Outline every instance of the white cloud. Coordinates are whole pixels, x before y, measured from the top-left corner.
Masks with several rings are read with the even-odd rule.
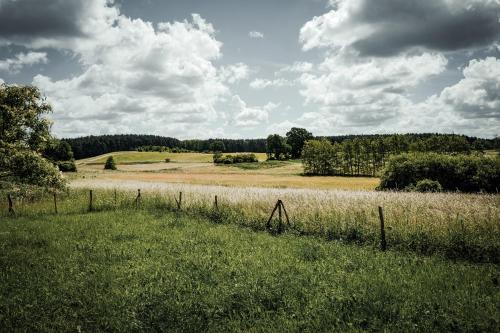
[[[236,114],[235,114],[233,123],[237,126],[244,127],[251,127],[263,124],[268,122],[269,113],[277,108],[281,104],[276,104],[271,102],[261,107],[249,107],[238,95],[232,96],[231,104]]]
[[[250,82],[250,87],[254,89],[264,89],[268,87],[281,87],[290,86],[294,85],[294,82],[288,80],[283,78],[279,78],[271,80],[267,79],[257,78]]]
[[[363,55],[372,55],[383,56],[394,55],[413,49],[421,49],[445,51],[459,50],[481,46],[487,46],[495,42],[500,36],[500,26],[499,22],[500,4],[499,0],[420,0],[411,4],[403,0],[374,1],[370,0],[336,0],[330,2],[333,9],[323,15],[315,17],[302,27],[300,33],[300,40],[305,51],[317,47],[344,48],[349,46],[357,50]]]
[[[293,65],[286,66],[282,68],[277,72],[275,74],[277,75],[288,72],[289,73],[301,73],[310,72],[313,68],[313,64],[309,62],[303,62],[297,61],[292,64]]]
[[[226,66],[220,67],[220,77],[222,81],[232,84],[236,83],[242,80],[247,79],[250,73],[250,69],[246,64],[242,63],[237,63],[237,64]]]
[[[218,116],[214,106],[217,101],[229,91],[222,81],[235,82],[245,76],[245,66],[240,64],[225,70],[221,77],[214,63],[221,55],[220,49],[222,45],[215,37],[215,31],[211,24],[207,22],[195,13],[191,21],[160,23],[156,30],[151,23],[138,19],[132,19],[119,15],[114,23],[106,28],[101,29],[102,35],[88,42],[86,46],[71,49],[82,58],[84,69],[82,74],[69,79],[55,80],[39,74],[33,79],[33,83],[42,89],[54,106],[55,132],[62,136],[72,136],[90,132],[95,133],[108,133],[112,131],[151,133],[189,137],[196,133],[203,133],[204,138],[210,131],[201,131],[210,123],[214,123]],[[79,125],[92,124],[85,129],[79,130]]]
[[[251,38],[259,39],[263,39],[264,38],[264,34],[258,31],[250,31],[248,35]]]
[[[356,125],[373,126],[401,115],[401,111],[410,103],[408,97],[409,89],[431,76],[441,73],[446,68],[447,60],[442,55],[425,53],[419,56],[402,56],[387,58],[360,58],[348,52],[340,52],[337,54],[328,56],[320,66],[320,74],[302,74],[299,80],[303,87],[301,93],[305,98],[307,103],[319,104],[325,113],[334,116],[337,124],[351,126]]]
[[[47,54],[44,52],[32,52],[22,53],[22,52],[17,54],[14,58],[9,58],[4,60],[0,60],[0,71],[4,71],[12,73],[16,73],[20,71],[24,66],[30,66],[41,63],[48,63]]]
[[[454,85],[446,88],[442,91],[438,98],[439,102],[446,105],[466,119],[493,118],[500,120],[500,59],[491,57],[481,60],[472,60],[469,64],[463,71],[464,78]]]

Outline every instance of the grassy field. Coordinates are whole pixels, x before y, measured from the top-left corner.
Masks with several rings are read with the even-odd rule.
[[[61,210],[69,212],[56,215],[49,213],[50,203],[44,203],[45,214],[38,211],[34,216],[3,217],[0,226],[0,331],[56,332],[143,331],[275,332],[370,331],[417,332],[449,331],[472,332],[497,332],[500,327],[500,270],[498,265],[458,262],[394,251],[381,252],[371,247],[346,245],[340,242],[288,234],[279,237],[230,224],[216,224],[204,218],[196,218],[152,207],[142,210],[124,209],[104,211],[104,201],[100,201],[99,212],[86,214],[77,212],[80,202],[61,203]]]
[[[247,163],[239,165],[213,165],[211,154],[189,153],[177,153],[117,152],[77,161],[79,174],[67,174],[73,180],[77,180],[81,183],[91,179],[97,179],[103,182],[112,181],[126,182],[131,181],[139,181],[155,183],[181,183],[207,185],[271,187],[276,188],[303,188],[373,190],[379,183],[379,178],[359,177],[308,177],[302,176],[303,169],[300,161],[276,162],[278,161],[264,162],[266,154],[257,154],[261,164]],[[113,155],[118,163],[118,171],[103,171],[103,165],[109,155]],[[171,158],[171,163],[163,162],[166,157]]]
[[[80,160],[79,159],[78,164],[86,164],[90,163],[95,164],[104,164],[107,158],[112,155],[117,163],[118,164],[124,164],[164,162],[167,157],[174,163],[212,163],[213,159],[212,154],[196,153],[180,153],[158,152],[148,152],[126,151],[120,151]],[[266,153],[256,153],[257,158],[261,161],[266,161]]]
[[[244,188],[179,184],[126,183],[122,182],[108,183],[96,180],[93,187],[93,205],[95,210],[110,210],[134,207],[137,189],[141,189],[141,209],[159,209],[168,212],[176,211],[175,199],[182,192],[182,211],[194,217],[204,216],[225,223],[235,224],[257,230],[264,230],[272,209],[278,199],[283,200],[290,218],[290,225],[284,228],[290,233],[298,235],[312,235],[318,238],[378,247],[380,236],[378,206],[382,206],[384,211],[388,246],[393,249],[428,255],[437,255],[448,258],[500,264],[500,195],[432,194],[291,189]],[[89,192],[82,189],[72,189],[69,194],[59,196],[58,210],[67,214],[78,214],[88,210]],[[52,200],[50,196],[39,202],[15,201],[16,210],[20,215],[36,217],[53,211]],[[213,211],[214,195],[218,196],[219,210]],[[0,201],[0,210],[6,212],[5,201]],[[277,229],[277,222],[273,221],[273,229]],[[115,196],[114,188],[119,188]]]

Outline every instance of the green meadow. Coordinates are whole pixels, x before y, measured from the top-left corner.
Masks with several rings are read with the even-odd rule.
[[[53,203],[48,197],[41,201],[18,203],[16,214],[7,214],[3,205],[0,226],[0,332],[112,332],[135,331],[209,332],[362,331],[424,332],[443,331],[472,332],[495,332],[500,328],[500,268],[496,262],[482,263],[464,259],[453,260],[441,255],[422,255],[408,248],[389,247],[389,251],[381,252],[376,244],[333,239],[313,233],[309,236],[290,230],[278,235],[215,211],[186,195],[185,204],[180,212],[158,197],[149,199],[146,192],[138,208],[134,207],[132,192],[117,192],[119,205],[114,205],[113,191],[96,191],[93,212],[88,212],[86,192],[72,191],[68,197],[59,199],[58,214],[54,213]]]

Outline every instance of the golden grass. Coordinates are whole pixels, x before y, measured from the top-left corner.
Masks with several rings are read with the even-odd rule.
[[[112,155],[114,157],[116,164],[125,163],[147,163],[162,162],[168,157],[172,162],[183,163],[189,162],[190,163],[208,163],[213,161],[212,154],[196,153],[179,153],[157,152],[148,152],[126,151],[120,151],[80,160],[77,161],[77,164],[104,164],[107,158]],[[262,153],[257,153],[257,158],[261,161],[266,160],[266,154]]]
[[[475,260],[497,260],[500,248],[500,195],[444,193],[418,193],[309,189],[276,188],[194,185],[192,178],[189,183],[170,183],[148,180],[129,180],[118,177],[114,179],[82,179],[74,181],[71,186],[75,188],[86,188],[99,189],[96,195],[104,197],[109,196],[104,190],[115,188],[131,192],[140,189],[144,197],[156,200],[158,205],[174,205],[174,197],[183,191],[183,208],[198,213],[209,212],[216,194],[221,208],[229,209],[230,221],[262,229],[277,199],[283,200],[289,215],[294,229],[306,234],[321,235],[328,238],[338,238],[356,242],[366,242],[377,244],[379,235],[379,220],[377,206],[383,206],[386,222],[388,242],[393,247],[399,247],[425,253],[441,252],[451,257],[469,257]],[[125,200],[132,202],[136,192],[128,193]],[[259,187],[263,182],[261,176],[256,183]]]
[[[214,185],[248,187],[285,188],[307,188],[330,189],[359,190],[373,190],[379,183],[378,178],[358,177],[306,177],[301,175],[303,170],[301,162],[285,162],[282,166],[271,168],[266,168],[251,170],[225,165],[213,165],[211,154],[191,153],[128,152],[117,152],[96,157],[78,161],[79,174],[71,176],[71,179],[93,178],[105,181],[137,181],[155,183],[179,183],[203,185]],[[117,163],[118,171],[103,171],[103,164],[109,155],[113,155]],[[266,159],[266,154],[256,154],[261,161]],[[166,157],[171,158],[171,163],[163,162]]]

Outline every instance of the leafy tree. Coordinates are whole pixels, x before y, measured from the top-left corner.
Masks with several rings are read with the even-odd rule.
[[[104,169],[111,170],[115,170],[117,169],[115,161],[113,157],[114,156],[109,156],[106,161],[105,164]]]
[[[477,192],[481,191],[493,193],[496,193],[500,187],[500,158],[494,158],[478,155],[450,155],[434,153],[406,153],[391,157],[381,176],[381,182],[378,189],[390,189],[395,190],[409,188],[416,185],[421,180],[428,179],[439,182],[444,191],[450,191]]]
[[[277,134],[273,134],[268,136],[266,145],[267,149],[266,154],[267,152],[268,159],[272,159],[283,160],[290,158],[291,147],[292,146],[288,145],[285,138]]]
[[[74,156],[71,147],[67,142],[55,139],[52,139],[47,145],[43,152],[43,156],[53,161],[69,161],[74,159]]]
[[[325,175],[329,175],[334,174],[335,170],[335,150],[333,146],[330,141],[325,139],[321,140],[311,140],[306,142],[303,148],[302,153],[302,160],[304,167],[304,173],[308,174]]]
[[[213,152],[223,152],[226,150],[224,142],[221,140],[214,140],[210,145],[210,150]]]
[[[313,135],[304,128],[300,128],[292,127],[286,134],[287,139],[287,143],[291,146],[291,154],[292,158],[300,158],[302,151],[304,145],[306,141],[313,139]]]
[[[0,87],[0,180],[13,185],[33,185],[48,188],[65,188],[65,183],[57,168],[41,155],[53,139],[50,133],[51,123],[43,116],[52,110],[50,105],[44,100],[36,87],[28,86],[10,86],[3,83]]]

